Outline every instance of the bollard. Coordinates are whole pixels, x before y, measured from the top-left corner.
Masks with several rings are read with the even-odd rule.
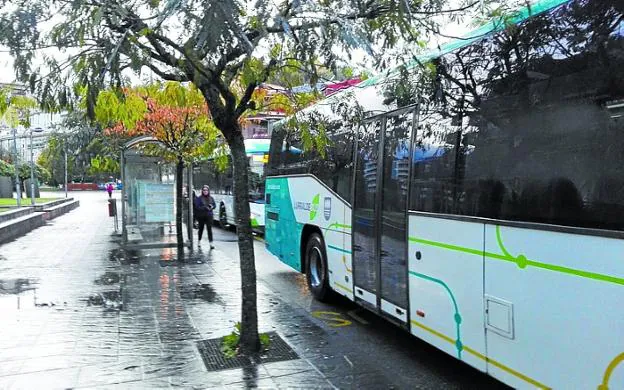
[[[116,203],[116,199],[108,199],[108,205],[109,217],[112,217],[117,216],[117,210]]]
[[[109,217],[114,217],[114,229],[116,233],[118,230],[118,219],[117,212],[116,199],[108,199],[108,207]]]

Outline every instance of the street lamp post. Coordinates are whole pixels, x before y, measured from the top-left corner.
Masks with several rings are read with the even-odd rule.
[[[31,191],[31,205],[34,206],[35,204],[35,198],[34,165],[33,141],[33,132],[39,132],[37,133],[43,132],[43,129],[39,128],[34,128],[36,129],[30,129],[30,159],[31,177],[31,181],[30,185]]]
[[[12,128],[14,156],[15,181],[15,183],[17,207],[21,207],[21,189],[19,177],[18,155],[17,150],[17,128]],[[11,103],[11,97],[9,93],[6,98],[7,108]]]
[[[15,181],[16,193],[17,207],[21,207],[21,199],[22,195],[21,192],[21,188],[19,174],[18,156],[17,147],[17,129],[13,127],[12,131],[13,135],[14,158]]]
[[[67,154],[67,140],[65,137],[64,148],[64,182],[65,198],[69,197],[68,196],[68,187],[67,189],[68,183],[68,173]]]

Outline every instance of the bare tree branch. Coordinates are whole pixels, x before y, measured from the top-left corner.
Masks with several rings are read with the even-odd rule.
[[[259,80],[251,83],[247,86],[245,91],[235,111],[236,117],[240,117],[249,107],[249,103],[252,97],[253,93],[259,84],[263,83],[267,80],[270,73],[273,70],[277,63],[276,59],[271,59],[269,63],[265,68]]]
[[[160,69],[156,66],[150,62],[146,62],[144,65],[151,69],[152,71],[165,80],[169,81],[186,82],[191,81],[188,76],[177,73],[166,72]]]

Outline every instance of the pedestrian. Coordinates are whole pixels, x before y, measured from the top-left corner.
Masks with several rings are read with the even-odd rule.
[[[112,183],[110,183],[110,182],[106,185],[106,189],[108,193],[110,199],[111,197],[112,199],[113,187]]]
[[[201,193],[195,200],[195,209],[197,212],[197,218],[199,226],[198,237],[198,244],[200,244],[203,235],[204,225],[206,226],[211,249],[214,249],[213,243],[212,223],[213,225],[213,211],[216,207],[215,201],[210,194],[210,189],[208,185],[204,185],[202,188]]]

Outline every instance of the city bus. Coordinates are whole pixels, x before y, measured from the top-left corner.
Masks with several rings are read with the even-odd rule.
[[[208,160],[194,166],[193,179],[194,187],[199,190],[205,183],[211,187],[211,194],[218,208],[214,218],[222,228],[236,225],[233,190],[233,172],[231,162],[223,171],[217,168],[213,160]],[[255,231],[260,233],[264,231],[265,220],[264,199],[265,167],[268,157],[270,139],[245,139],[245,146],[250,168],[249,175],[249,185],[250,217],[252,226]]]
[[[388,99],[388,92],[400,71],[389,71],[333,96],[298,115],[315,112],[329,118],[324,132],[329,139],[325,150],[305,149],[296,130],[274,128],[272,145],[288,145],[270,149],[266,183],[266,248],[284,263],[305,274],[310,292],[321,301],[341,294],[454,357],[515,388],[624,389],[624,119],[624,6],[615,0],[549,0],[532,4],[503,23],[490,23],[457,42],[451,42],[408,63],[409,79],[396,89],[396,99]],[[363,119],[350,121],[338,114],[352,100],[359,104]],[[303,153],[289,153],[289,145],[303,149]]]

